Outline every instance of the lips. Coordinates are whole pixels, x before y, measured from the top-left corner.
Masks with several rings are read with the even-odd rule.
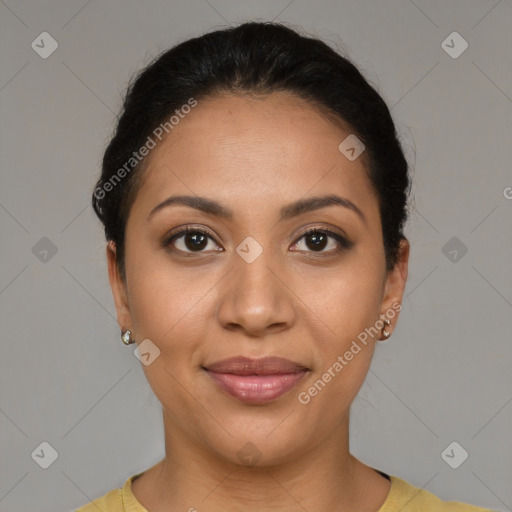
[[[288,374],[308,370],[308,368],[289,360],[277,357],[269,357],[258,359],[252,359],[240,356],[210,364],[206,369],[213,372],[222,373],[227,373],[237,375],[271,375]]]
[[[208,374],[223,391],[245,403],[258,404],[263,404],[278,398],[297,385],[300,380],[307,374],[309,368],[289,360],[277,357],[269,357],[256,360],[240,356],[211,364],[204,368]]]

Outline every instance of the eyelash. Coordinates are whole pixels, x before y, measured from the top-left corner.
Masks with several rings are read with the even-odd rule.
[[[328,251],[304,251],[321,257],[343,252],[343,251],[352,247],[353,243],[341,235],[326,228],[315,227],[309,229],[300,236],[293,244],[294,246],[301,240],[311,234],[325,234],[334,239],[338,242],[338,246],[336,249]],[[210,232],[202,228],[187,227],[173,234],[163,242],[163,247],[170,247],[174,241],[189,233],[200,233],[210,238],[218,245],[213,236]],[[171,247],[172,252],[180,252],[189,255],[199,254],[205,251],[184,251]]]

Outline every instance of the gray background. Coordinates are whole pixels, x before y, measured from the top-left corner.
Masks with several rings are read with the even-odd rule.
[[[129,77],[160,51],[199,33],[249,19],[276,20],[305,28],[347,54],[387,101],[399,129],[415,180],[413,209],[406,233],[412,244],[410,271],[400,322],[389,343],[379,343],[370,373],[353,407],[351,449],[363,461],[447,499],[455,499],[503,511],[512,509],[512,343],[512,181],[510,148],[512,108],[512,3],[506,0],[410,1],[201,0],[181,1],[4,1],[0,2],[1,64],[0,68],[1,142],[0,240],[1,246],[0,298],[1,318],[0,394],[0,511],[69,511],[123,484],[127,477],[156,463],[164,455],[160,406],[145,379],[140,363],[121,342],[107,275],[101,227],[89,206],[93,183]],[[453,470],[440,455],[455,440],[470,454],[467,461]],[[30,455],[45,440],[59,453],[50,468],[42,469]],[[452,58],[440,44],[456,30],[470,45],[458,58]],[[30,45],[46,30],[60,46],[45,60]],[[461,44],[447,40],[457,51]]]

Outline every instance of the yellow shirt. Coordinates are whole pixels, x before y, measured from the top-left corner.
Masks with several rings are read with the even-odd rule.
[[[413,486],[400,478],[390,475],[391,485],[386,501],[377,512],[486,512],[492,512],[491,510],[457,502],[443,502],[431,493]],[[76,512],[149,512],[137,500],[131,490],[131,481],[142,473],[128,477],[122,489],[116,489],[99,498],[75,511]]]

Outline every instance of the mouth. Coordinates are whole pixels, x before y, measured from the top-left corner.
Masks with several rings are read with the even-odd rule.
[[[269,357],[258,359],[252,359],[240,356],[233,358],[216,362],[203,368],[221,389],[233,397],[243,402],[253,404],[264,404],[274,400],[285,394],[298,384],[301,379],[309,372],[309,368],[289,360],[277,357]]]

